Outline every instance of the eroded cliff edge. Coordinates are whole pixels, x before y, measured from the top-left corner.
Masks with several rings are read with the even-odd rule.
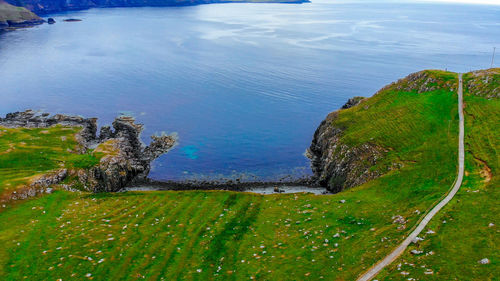
[[[143,128],[142,124],[136,124],[132,117],[122,116],[115,119],[111,127],[107,126],[102,127],[97,135],[97,119],[57,114],[52,116],[46,113],[40,114],[29,110],[24,112],[8,113],[5,118],[0,118],[0,127],[9,128],[49,128],[54,126],[73,127],[78,127],[82,128],[76,135],[78,146],[72,153],[84,154],[90,151],[94,154],[99,156],[98,164],[91,167],[75,169],[62,168],[38,178],[16,192],[13,199],[20,199],[30,196],[47,189],[51,185],[64,183],[65,187],[69,189],[77,189],[94,192],[111,192],[118,191],[129,184],[145,180],[150,170],[152,161],[172,148],[176,142],[175,136],[169,135],[151,136],[151,143],[147,146],[141,142],[140,137]]]

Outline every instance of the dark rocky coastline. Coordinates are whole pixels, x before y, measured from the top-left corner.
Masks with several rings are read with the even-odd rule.
[[[171,181],[159,181],[148,179],[134,183],[134,187],[150,187],[159,190],[217,190],[240,191],[245,191],[250,190],[253,188],[271,186],[280,188],[288,186],[299,186],[315,188],[319,187],[309,178],[301,178],[303,179],[276,181],[249,181],[229,180],[225,181],[215,180],[211,181],[199,180]]]
[[[92,8],[117,7],[144,7],[149,6],[154,7],[177,6],[187,6],[203,4],[222,3],[287,3],[298,4],[308,2],[310,0],[229,0],[74,0],[64,1],[42,0],[25,0],[21,2],[17,0],[5,0],[9,3],[16,5],[20,5],[37,14],[41,15],[59,12],[77,10],[82,10]]]
[[[171,135],[152,136],[151,145],[145,146],[139,138],[143,128],[142,124],[136,124],[134,118],[123,116],[116,118],[111,127],[105,126],[101,128],[99,135],[97,135],[97,118],[85,118],[77,116],[70,116],[59,114],[52,116],[46,113],[40,114],[30,110],[24,112],[8,113],[5,118],[0,118],[0,126],[11,128],[23,127],[28,128],[45,128],[57,125],[76,127],[81,127],[82,129],[77,136],[77,140],[81,145],[81,154],[90,149],[99,149],[98,145],[105,144],[112,153],[107,153],[100,161],[98,165],[92,168],[64,172],[62,176],[56,172],[59,183],[67,177],[77,178],[83,189],[92,192],[109,192],[118,191],[129,184],[146,180],[151,167],[151,162],[161,155],[169,151],[176,144],[176,138]],[[48,185],[55,184],[51,177],[47,178]]]
[[[369,180],[380,176],[377,171],[371,171],[370,167],[374,166],[377,160],[382,157],[385,152],[383,148],[367,143],[358,147],[352,147],[340,142],[340,138],[343,132],[344,128],[336,127],[332,125],[333,121],[338,117],[338,110],[329,114],[316,130],[311,144],[306,154],[311,161],[311,167],[314,174],[312,180],[315,184],[325,187],[330,191],[336,193],[348,188],[363,184]],[[342,106],[340,110],[346,110],[363,102],[364,97],[355,97],[348,100],[346,104]]]

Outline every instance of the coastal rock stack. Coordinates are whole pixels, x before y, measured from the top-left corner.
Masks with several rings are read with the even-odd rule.
[[[151,162],[171,149],[176,144],[176,137],[169,135],[151,136],[152,140],[149,146],[144,145],[139,138],[143,128],[142,124],[136,124],[134,118],[126,116],[117,117],[113,123],[113,129],[106,126],[101,128],[99,136],[97,134],[97,119],[63,115],[59,114],[52,116],[46,113],[39,114],[31,110],[23,112],[8,113],[5,118],[0,118],[0,126],[11,128],[21,127],[28,128],[45,128],[57,125],[82,128],[75,138],[81,145],[79,153],[85,153],[91,149],[95,152],[101,152],[105,155],[97,166],[87,169],[69,171],[64,175],[77,177],[85,190],[96,192],[111,192],[118,191],[127,185],[134,182],[140,182],[146,179],[151,167]],[[60,179],[64,180],[66,176]]]

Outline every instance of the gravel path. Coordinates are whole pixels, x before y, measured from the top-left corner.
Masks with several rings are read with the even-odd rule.
[[[401,255],[408,246],[420,233],[426,226],[431,219],[453,198],[460,188],[463,179],[464,171],[464,126],[463,103],[463,89],[462,74],[459,74],[458,102],[459,122],[459,153],[458,162],[459,166],[458,175],[453,187],[446,197],[433,208],[423,219],[416,228],[395,250],[364,273],[356,280],[361,281],[367,281],[371,280],[385,267],[391,263]]]

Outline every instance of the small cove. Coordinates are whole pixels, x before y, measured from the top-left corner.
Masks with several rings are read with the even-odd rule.
[[[238,179],[242,182],[296,180],[310,175],[309,161],[304,156],[316,128],[328,113],[338,108],[353,96],[369,96],[385,85],[418,70],[433,68],[447,69],[460,72],[489,67],[492,46],[499,46],[498,6],[472,6],[468,5],[371,3],[315,1],[301,5],[260,4],[222,4],[187,7],[94,9],[50,15],[57,23],[0,34],[0,114],[31,108],[53,113],[79,114],[88,117],[98,117],[101,125],[109,124],[119,114],[131,115],[145,125],[143,136],[164,132],[176,132],[180,138],[178,146],[155,162],[150,175],[154,180],[171,181],[226,181]],[[64,18],[79,18],[81,22],[63,22]]]

